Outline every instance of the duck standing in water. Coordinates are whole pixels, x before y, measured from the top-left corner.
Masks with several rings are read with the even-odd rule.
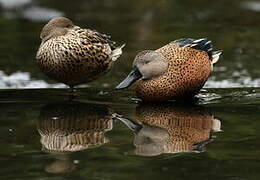
[[[182,39],[176,40],[156,50],[146,50],[137,54],[133,63],[133,68],[129,75],[115,89],[120,89],[127,88],[136,81],[135,86],[135,90],[138,97],[145,101],[163,101],[175,99],[185,99],[194,97],[204,85],[213,69],[213,64],[217,62],[222,51],[213,51],[212,43],[205,38],[196,40],[187,38],[189,39]]]
[[[98,78],[110,69],[114,61],[116,61],[122,53],[123,45],[117,48],[114,46],[115,42],[111,41],[109,35],[101,34],[94,30],[84,29],[74,25],[70,19],[63,17],[55,18],[48,22],[43,28],[40,36],[42,40],[36,56],[40,69],[50,78],[67,85],[71,88],[80,84],[89,82]]]

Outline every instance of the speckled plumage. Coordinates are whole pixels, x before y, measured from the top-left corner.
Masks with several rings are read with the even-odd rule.
[[[55,26],[61,26],[56,24],[50,28],[54,29],[55,36],[50,38],[46,40],[42,37],[42,43],[38,50],[36,58],[38,62],[40,68],[46,75],[55,80],[63,83],[71,87],[84,83],[86,83],[96,79],[110,69],[113,63],[121,54],[121,49],[123,46],[116,48],[114,46],[114,42],[110,41],[108,36],[101,34],[96,31],[88,29],[83,29],[77,26],[72,25],[71,27],[66,27],[68,26],[62,24],[62,28],[58,27],[57,29],[62,32],[60,34],[55,32]],[[44,27],[41,36],[47,36],[46,34],[50,33],[49,29],[45,28],[45,32],[44,33]],[[61,21],[70,21],[70,20],[66,18],[57,18],[51,21],[58,21],[61,19]]]
[[[149,74],[149,73],[154,75],[149,78],[142,78],[138,80],[135,84],[135,90],[138,97],[145,101],[164,101],[174,99],[179,99],[188,98],[192,97],[198,93],[203,86],[207,80],[212,70],[213,65],[218,59],[222,51],[212,51],[212,42],[205,39],[194,40],[192,39],[179,39],[168,44],[154,51],[144,51],[138,54],[134,62],[134,67],[137,67],[142,74],[141,68],[143,67],[147,66],[146,70],[143,69],[143,73]],[[160,63],[157,62],[157,66],[150,66],[149,68],[146,63],[142,63],[142,61],[147,61],[147,59],[151,58],[149,54],[153,54],[153,56],[157,54],[161,54],[164,58],[161,58],[161,65],[163,60],[167,62],[168,68],[164,71],[161,70],[166,66],[159,67]],[[154,76],[157,72],[158,76]],[[157,71],[161,73],[159,75]]]
[[[112,113],[113,113],[110,108],[104,105],[87,104],[83,103],[73,102],[61,102],[57,103],[52,103],[44,106],[41,111],[38,122],[38,131],[41,137],[41,142],[43,149],[43,151],[56,153],[67,152],[73,152],[95,147],[102,145],[108,142],[108,140],[105,136],[105,132],[112,130],[113,126]]]
[[[137,107],[136,112],[136,120],[144,124],[148,125],[152,127],[159,127],[164,129],[167,131],[168,135],[167,139],[163,142],[154,144],[154,146],[161,146],[160,153],[158,151],[157,154],[165,153],[192,152],[196,148],[195,144],[202,142],[208,141],[210,138],[210,133],[215,127],[216,122],[220,122],[219,120],[215,119],[208,110],[202,107],[197,106],[193,107],[181,107],[169,105],[153,105],[141,105]],[[141,155],[147,155],[147,153],[152,154],[151,150],[147,149],[145,145],[140,144],[137,148],[137,153]]]

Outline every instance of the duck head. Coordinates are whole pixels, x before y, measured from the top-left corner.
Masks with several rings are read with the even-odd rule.
[[[42,40],[42,44],[48,40],[52,38],[64,35],[68,32],[68,30],[74,27],[75,26],[71,20],[67,18],[63,17],[59,17],[51,20],[44,26],[41,32],[40,37]]]
[[[146,80],[154,78],[159,76],[163,74],[167,71],[168,67],[168,62],[166,58],[160,53],[150,50],[146,50],[137,54],[133,63],[132,71],[129,74],[116,88],[117,89],[122,89],[126,88],[130,86],[136,81],[140,79],[142,80]]]

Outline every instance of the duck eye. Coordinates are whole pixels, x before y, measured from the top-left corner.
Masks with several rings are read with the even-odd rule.
[[[72,26],[69,24],[64,27],[69,28]]]

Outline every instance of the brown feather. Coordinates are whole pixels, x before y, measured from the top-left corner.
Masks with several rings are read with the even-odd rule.
[[[46,75],[55,80],[63,83],[70,86],[73,86],[89,82],[99,77],[108,71],[112,66],[115,58],[113,55],[113,50],[114,48],[110,46],[111,41],[108,41],[108,36],[101,34],[94,30],[87,29],[83,29],[75,25],[74,27],[66,29],[67,33],[62,35],[56,36],[51,38],[45,42],[42,43],[37,53],[36,59],[37,59],[40,68]],[[121,55],[117,55],[116,59]]]
[[[161,53],[168,61],[169,66],[167,72],[162,75],[158,77],[146,80],[141,80],[137,81],[135,87],[137,96],[142,99],[146,101],[163,101],[171,99],[177,99],[185,97],[191,97],[198,93],[207,80],[211,72],[211,65],[208,54],[204,51],[198,50],[188,47],[181,47],[175,43],[170,43],[154,51]]]

